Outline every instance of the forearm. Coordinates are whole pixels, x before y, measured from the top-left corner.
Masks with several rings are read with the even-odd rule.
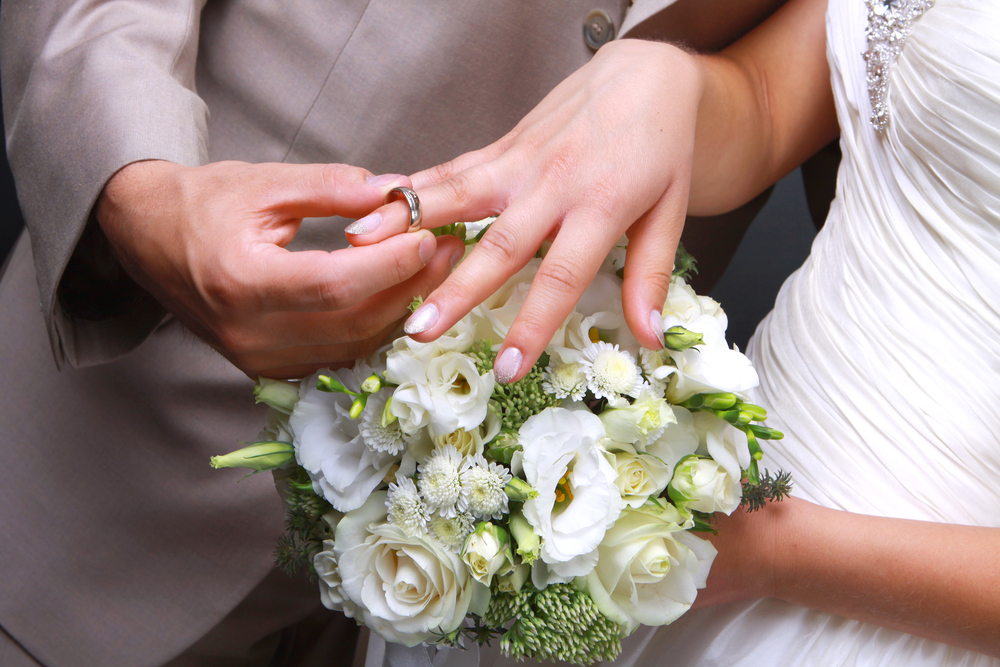
[[[718,55],[697,56],[704,86],[698,113],[695,155],[688,212],[695,215],[713,215],[728,211],[752,199],[838,135],[838,130],[825,47],[825,2],[821,0],[792,0],[756,29]]]
[[[796,504],[793,521],[779,522],[775,536],[775,596],[795,604],[891,628],[1000,657],[1000,529],[964,526],[859,515],[801,502]]]

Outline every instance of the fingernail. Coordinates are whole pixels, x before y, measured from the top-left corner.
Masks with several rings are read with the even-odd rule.
[[[387,185],[404,178],[401,174],[383,174],[381,175],[375,175],[367,177],[367,180],[369,184],[375,187],[381,187]]]
[[[404,325],[404,332],[409,335],[418,334],[430,329],[437,321],[439,317],[439,312],[437,308],[434,304],[424,304],[419,308],[409,317]]]
[[[512,347],[507,347],[495,361],[493,369],[496,381],[502,384],[507,384],[516,376],[520,369],[523,357],[519,349]]]
[[[649,320],[649,324],[651,332],[656,340],[659,342],[659,348],[663,348],[663,321],[661,312],[657,308],[650,311]]]
[[[453,268],[464,258],[465,254],[465,246],[454,249],[450,261],[451,267]]]
[[[346,233],[357,235],[370,233],[379,227],[383,223],[383,218],[380,213],[376,212],[355,221],[345,228]]]
[[[436,242],[433,236],[429,234],[421,241],[418,249],[418,253],[421,260],[425,265],[432,259],[436,251]]]

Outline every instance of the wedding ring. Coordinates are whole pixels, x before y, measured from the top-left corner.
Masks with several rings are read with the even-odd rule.
[[[408,187],[400,186],[391,189],[386,198],[385,203],[387,204],[399,198],[400,195],[405,198],[410,210],[410,222],[408,232],[419,231],[421,228],[422,216],[419,199],[415,191]]]

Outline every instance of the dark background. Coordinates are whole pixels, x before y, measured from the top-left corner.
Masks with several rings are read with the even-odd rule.
[[[722,304],[729,318],[729,341],[738,345],[742,351],[759,322],[773,306],[775,297],[784,279],[801,264],[808,254],[815,232],[805,198],[800,171],[796,170],[777,185],[768,203],[747,232],[728,269],[710,294]],[[7,257],[23,226],[23,222],[5,152],[0,168],[0,264]]]

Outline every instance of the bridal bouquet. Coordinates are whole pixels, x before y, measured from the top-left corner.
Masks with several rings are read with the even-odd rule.
[[[288,531],[277,548],[278,564],[290,570],[304,564],[317,578],[322,604],[357,620],[388,641],[412,646],[424,643],[460,644],[466,636],[483,644],[498,636],[502,652],[515,658],[556,659],[582,664],[616,658],[621,640],[639,625],[666,625],[688,610],[705,581],[717,551],[694,532],[710,530],[712,512],[732,513],[742,502],[754,507],[788,492],[788,475],[759,474],[760,441],[782,435],[760,424],[766,411],[745,401],[758,379],[749,359],[725,342],[727,318],[717,302],[693,292],[684,277],[692,262],[681,252],[663,311],[665,349],[641,349],[624,324],[619,276],[627,249],[617,247],[531,372],[517,383],[498,385],[491,371],[496,352],[524,299],[542,259],[533,259],[508,283],[436,341],[424,344],[402,336],[383,352],[343,370],[322,371],[297,384],[261,379],[254,393],[269,407],[262,441],[211,462],[216,466],[274,470],[289,509]],[[465,232],[471,245],[483,232],[470,225]]]

